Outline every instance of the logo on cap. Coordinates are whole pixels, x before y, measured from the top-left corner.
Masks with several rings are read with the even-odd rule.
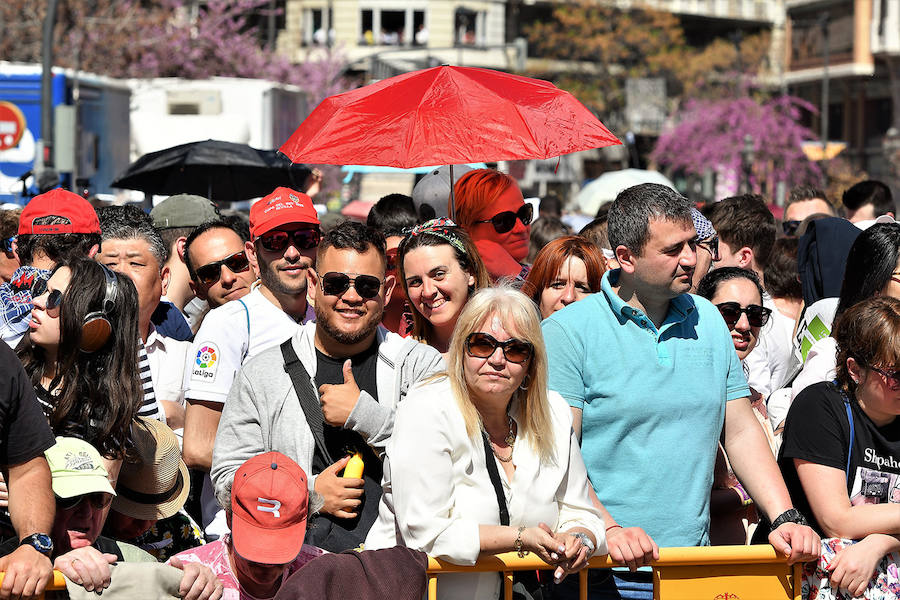
[[[277,500],[272,500],[259,497],[257,498],[257,502],[270,504],[273,506],[264,506],[261,504],[257,506],[257,510],[263,512],[268,512],[273,514],[274,518],[280,518],[280,514],[279,510],[281,507],[281,502]]]
[[[88,471],[96,469],[96,467],[91,456],[86,451],[81,451],[77,452],[67,452],[64,458],[66,470],[83,471]]]

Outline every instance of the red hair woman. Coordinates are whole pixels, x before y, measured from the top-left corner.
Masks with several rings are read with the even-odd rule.
[[[600,290],[602,276],[607,269],[606,262],[599,248],[591,242],[579,236],[567,236],[550,241],[537,255],[522,289],[539,306],[542,318],[546,318],[558,310],[590,294]]]

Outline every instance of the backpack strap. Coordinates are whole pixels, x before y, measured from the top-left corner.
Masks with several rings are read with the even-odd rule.
[[[316,390],[312,388],[310,376],[296,354],[291,343],[291,337],[280,345],[280,347],[284,360],[284,368],[290,377],[301,407],[314,438],[316,450],[320,452],[328,465],[334,462],[327,449],[324,438],[324,419]]]
[[[840,392],[844,403],[849,425],[850,439],[848,447],[847,464],[846,462],[845,472],[848,482],[850,478],[850,468],[853,442],[855,437],[854,420],[850,404],[850,401],[845,391],[838,386],[836,380],[834,383]]]
[[[244,308],[245,312],[246,326],[249,339],[250,330],[249,309],[246,304],[242,299],[237,300]]]

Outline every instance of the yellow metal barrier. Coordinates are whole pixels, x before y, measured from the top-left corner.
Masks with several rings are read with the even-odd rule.
[[[60,571],[54,570],[52,580],[45,589],[45,591],[62,591],[66,590],[66,583],[64,577]],[[5,572],[0,571],[0,584],[1,586],[5,576]]]
[[[660,560],[652,562],[654,600],[801,600],[801,565],[788,566],[785,558],[768,545],[753,546],[736,546],[660,548]],[[532,554],[520,559],[515,552],[484,556],[473,566],[462,566],[429,557],[428,568],[428,600],[437,600],[438,575],[442,573],[465,573],[500,572],[504,578],[504,600],[512,599],[512,575],[514,571],[553,568]],[[610,560],[608,556],[596,556],[589,561],[589,568],[608,568],[620,565]],[[580,573],[580,600],[587,600],[587,568]]]

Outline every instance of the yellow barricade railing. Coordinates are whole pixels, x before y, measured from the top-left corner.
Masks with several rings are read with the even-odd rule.
[[[64,577],[60,571],[54,570],[52,580],[45,589],[45,591],[62,591],[66,590],[66,583]],[[1,586],[5,576],[5,572],[0,571],[0,584]]]
[[[801,565],[788,566],[785,557],[779,554],[769,545],[736,546],[660,548],[660,560],[652,562],[654,600],[801,600]],[[505,600],[512,600],[513,571],[553,568],[532,554],[521,558],[514,552],[495,555],[483,555],[474,566],[462,566],[429,557],[428,566],[428,600],[437,600],[438,575],[442,573],[474,573],[497,572],[503,575]],[[610,560],[608,556],[596,556],[589,561],[589,568],[608,568],[620,565]],[[581,600],[587,600],[587,568],[579,573]]]

